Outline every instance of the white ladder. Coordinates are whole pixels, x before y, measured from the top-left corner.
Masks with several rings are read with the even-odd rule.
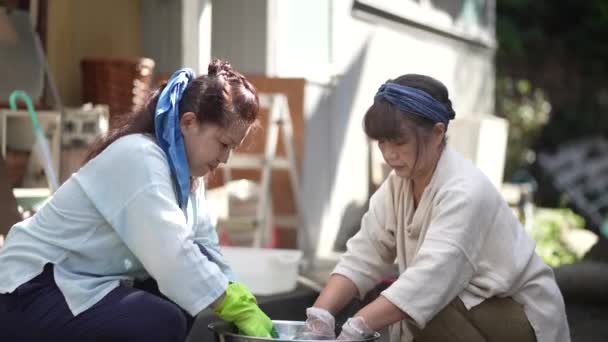
[[[261,107],[269,109],[266,130],[264,153],[260,155],[240,152],[232,154],[228,163],[223,166],[224,184],[228,183],[231,179],[231,170],[238,169],[249,169],[260,170],[261,174],[259,190],[258,203],[256,210],[256,216],[252,222],[254,231],[253,247],[262,247],[271,237],[274,223],[281,221],[281,225],[294,226],[298,231],[298,235],[306,233],[307,229],[303,217],[300,202],[297,165],[295,154],[293,138],[293,127],[287,97],[281,93],[265,93],[259,95]],[[290,183],[292,189],[294,205],[296,213],[292,216],[283,216],[279,221],[272,209],[272,198],[271,187],[273,170],[287,170],[289,175]],[[286,158],[278,158],[276,154],[278,141],[279,130],[281,131],[286,154]],[[308,243],[308,239],[299,235],[297,240]]]

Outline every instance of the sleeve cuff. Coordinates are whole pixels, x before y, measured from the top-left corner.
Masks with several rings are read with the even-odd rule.
[[[424,328],[428,322],[425,317],[410,306],[408,306],[408,302],[403,300],[403,289],[400,289],[399,279],[380,294],[383,296],[402,311],[410,317],[410,322],[417,326],[420,329],[424,329]]]
[[[192,305],[188,307],[184,308],[188,313],[194,317],[202,311],[207,308],[225,293],[229,283],[229,280],[226,278],[224,278],[223,283],[218,287],[212,288],[201,298]]]
[[[372,279],[362,275],[361,273],[347,266],[342,264],[338,264],[331,274],[338,274],[343,276],[351,280],[357,288],[359,295],[359,299],[363,299],[368,292],[375,287],[377,283]]]

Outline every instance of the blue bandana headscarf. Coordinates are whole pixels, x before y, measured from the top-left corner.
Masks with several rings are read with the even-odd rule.
[[[379,89],[375,96],[375,99],[382,98],[395,106],[402,111],[429,119],[435,123],[444,123],[447,127],[450,120],[454,118],[453,113],[450,113],[445,106],[427,93],[421,90],[411,87],[401,85],[394,83],[384,83]]]
[[[180,129],[179,104],[183,94],[189,82],[196,77],[192,69],[185,68],[179,70],[174,73],[161,93],[156,106],[154,122],[155,122],[155,135],[158,143],[167,156],[172,175],[176,181],[178,205],[183,209],[187,207],[188,197],[190,190],[190,175],[183,137]]]

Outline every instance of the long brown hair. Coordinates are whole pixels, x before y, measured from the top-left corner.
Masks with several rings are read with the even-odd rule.
[[[233,69],[229,63],[215,58],[208,66],[208,74],[199,76],[189,83],[179,103],[179,113],[180,117],[187,112],[195,113],[200,124],[211,123],[223,127],[227,127],[238,121],[248,124],[255,123],[259,113],[259,99],[255,87],[241,74]],[[99,138],[91,147],[86,158],[85,163],[94,158],[115,141],[126,135],[140,133],[154,135],[155,131],[154,121],[155,111],[159,96],[166,84],[165,83],[151,93],[146,102],[141,108],[124,116],[120,125],[110,130],[106,135]]]

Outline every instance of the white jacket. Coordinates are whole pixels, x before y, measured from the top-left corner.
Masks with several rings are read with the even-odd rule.
[[[77,315],[94,305],[123,281],[127,282],[152,276],[157,282],[162,293],[192,315],[196,315],[222,295],[233,275],[219,252],[217,235],[205,204],[202,189],[197,193],[191,193],[187,210],[183,212],[177,204],[175,190],[166,156],[152,138],[139,134],[134,134],[118,139],[66,181],[56,192],[51,200],[34,216],[13,226],[0,253],[0,293],[11,292],[40,273],[46,263],[53,263],[55,280],[73,314]],[[207,255],[200,252],[199,245],[204,247]]]
[[[431,181],[422,195],[417,210],[413,206],[413,194],[410,181],[391,173],[371,199],[369,210],[362,219],[361,230],[347,242],[347,251],[333,272],[351,278],[362,297],[381,280],[396,259],[401,276],[381,294],[410,316],[421,329],[441,310],[458,295],[468,310],[490,297],[511,297],[522,305],[539,342],[570,342],[569,332],[562,295],[554,279],[553,272],[535,253],[535,245],[494,186],[472,163],[446,146]],[[391,326],[391,341],[411,341],[412,337],[404,321]]]

